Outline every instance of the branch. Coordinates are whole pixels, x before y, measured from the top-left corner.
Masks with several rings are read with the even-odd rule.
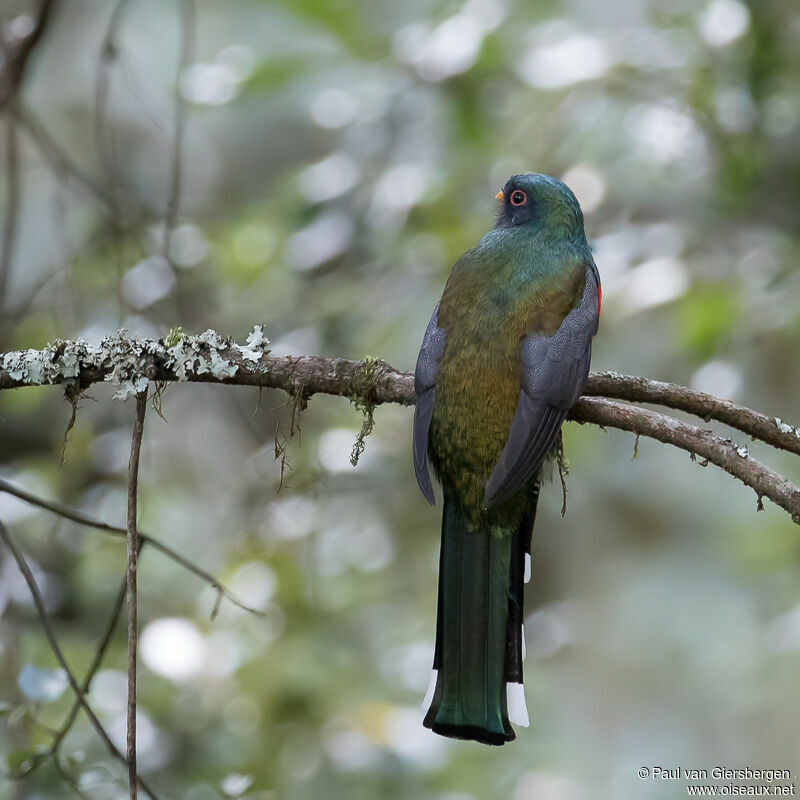
[[[136,415],[133,429],[128,474],[127,519],[127,563],[126,580],[128,611],[127,732],[127,757],[130,800],[137,800],[137,760],[136,737],[138,618],[137,574],[139,549],[137,525],[137,514],[139,467],[141,447],[147,402],[147,388],[136,396]]]
[[[91,723],[113,756],[123,763],[127,763],[124,755],[116,748],[104,727],[87,701],[84,694],[75,677],[68,665],[57,641],[37,583],[24,556],[17,546],[4,524],[0,521],[0,538],[11,553],[27,584],[47,639],[51,649],[61,667],[67,676],[70,685]],[[139,785],[152,800],[159,799],[140,776],[134,776]]]
[[[612,427],[644,436],[678,447],[690,453],[693,458],[697,455],[721,468],[757,492],[760,511],[762,497],[766,497],[789,513],[795,523],[800,524],[800,489],[782,476],[751,457],[746,447],[739,446],[729,439],[721,439],[708,430],[701,429],[656,412],[614,401],[583,396],[570,412],[570,419],[583,423],[589,422],[605,427]]]
[[[36,385],[77,384],[84,389],[93,384],[107,381],[117,388],[116,399],[133,398],[148,380],[164,382],[205,382],[279,389],[308,398],[317,393],[351,397],[368,397],[373,404],[393,403],[414,404],[413,376],[395,369],[385,362],[376,359],[366,371],[362,362],[340,358],[333,359],[311,356],[289,357],[270,357],[268,345],[262,326],[256,325],[245,345],[237,344],[211,330],[196,336],[184,336],[172,346],[161,340],[131,340],[122,331],[106,338],[98,345],[89,345],[84,340],[54,342],[41,350],[18,351],[0,354],[0,390]]]
[[[113,526],[33,495],[0,478],[0,491],[12,495],[25,502],[43,509],[82,526],[98,530],[108,535],[121,538],[127,536],[127,528]],[[230,589],[210,574],[159,540],[139,531],[138,536],[140,547],[147,545],[159,551],[188,571],[200,578],[217,591],[218,598],[225,597],[233,604],[246,612],[263,617],[265,613],[242,602]]]
[[[707,421],[714,420],[721,422],[775,447],[800,455],[800,430],[775,417],[770,417],[724,399],[675,384],[612,372],[591,374],[583,394],[661,405],[695,415]]]
[[[10,353],[0,356],[0,390],[27,385],[66,383],[83,389],[98,382],[108,382],[117,387],[116,398],[134,397],[150,380],[165,382],[203,382],[282,389],[303,402],[316,393],[342,396],[374,405],[385,403],[414,404],[413,376],[376,359],[364,362],[316,357],[271,357],[261,326],[256,326],[242,346],[210,330],[198,336],[184,336],[170,346],[162,340],[129,340],[122,331],[93,347],[83,342],[57,342],[44,349]],[[618,428],[668,443],[712,461],[782,508],[800,525],[800,489],[746,454],[746,448],[740,448],[712,433],[647,410],[594,397],[574,406],[570,419]],[[618,384],[621,398],[635,396],[643,402],[662,403],[734,425],[752,436],[794,452],[797,429],[740,406],[686,388],[642,379],[605,373],[590,376],[586,393],[614,395]]]

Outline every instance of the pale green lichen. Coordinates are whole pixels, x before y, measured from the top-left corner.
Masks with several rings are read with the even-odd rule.
[[[247,338],[245,347],[235,343],[234,347],[238,349],[244,359],[255,362],[259,361],[263,355],[269,352],[268,347],[270,340],[264,335],[264,325],[255,325]]]
[[[210,350],[210,364],[207,371],[219,379],[231,377],[237,372],[238,366],[227,361],[215,350]]]
[[[66,378],[78,378],[80,367],[80,361],[76,353],[70,351],[63,354],[60,359],[61,374]],[[34,380],[34,375],[31,373],[31,379]]]
[[[142,392],[147,388],[149,381],[147,377],[143,375],[139,375],[129,380],[122,381],[113,396],[113,399],[121,400],[125,400],[131,397],[134,397]]]
[[[57,342],[50,344],[43,350],[27,350],[8,353],[0,357],[0,371],[6,371],[11,379],[29,385],[51,384],[58,379],[69,379],[77,376],[82,364],[89,361],[100,353],[100,347],[91,348],[84,340],[79,339],[73,342]]]
[[[164,337],[164,342],[166,347],[170,348],[176,345],[184,336],[184,332],[182,326],[175,326],[170,329],[166,337]]]
[[[72,381],[87,372],[106,372],[104,380],[116,387],[114,399],[126,399],[142,392],[157,369],[171,371],[179,382],[187,381],[193,375],[211,375],[219,379],[231,378],[240,368],[234,360],[238,354],[255,368],[263,357],[269,353],[269,341],[265,335],[263,325],[256,325],[244,345],[240,345],[210,329],[196,336],[185,335],[181,328],[173,328],[163,341],[129,339],[125,329],[104,338],[99,345],[91,345],[82,339],[49,343],[44,349],[19,351],[0,355],[0,372],[5,372],[11,380],[26,385],[43,385]]]
[[[351,454],[350,461],[353,467],[357,466],[366,445],[365,440],[372,433],[374,426],[374,402],[371,395],[374,390],[374,381],[376,362],[375,356],[367,355],[364,361],[364,378],[366,387],[362,394],[353,398],[354,406],[363,413],[362,426],[356,438]]]
[[[776,417],[774,420],[780,432],[784,434],[793,434],[800,439],[800,430]]]

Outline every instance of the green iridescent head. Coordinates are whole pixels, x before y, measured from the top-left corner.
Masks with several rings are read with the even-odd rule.
[[[513,175],[495,197],[502,203],[496,224],[497,228],[524,228],[549,231],[554,233],[558,231],[574,237],[584,237],[582,210],[572,191],[562,182],[550,176],[536,173]]]

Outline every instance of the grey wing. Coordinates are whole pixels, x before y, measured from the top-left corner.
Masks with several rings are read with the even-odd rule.
[[[428,434],[433,412],[435,397],[435,386],[438,369],[438,361],[444,349],[445,343],[445,332],[438,327],[438,315],[439,305],[437,304],[425,333],[416,364],[414,381],[416,400],[413,428],[413,454],[415,474],[421,491],[431,505],[435,505],[435,497],[428,465]]]
[[[556,332],[549,337],[541,334],[525,337],[521,343],[521,387],[517,406],[506,444],[485,488],[486,507],[493,507],[509,498],[526,484],[539,468],[553,445],[570,408],[581,396],[589,371],[592,339],[599,327],[599,281],[594,263],[587,264],[584,291],[580,304],[569,312]]]

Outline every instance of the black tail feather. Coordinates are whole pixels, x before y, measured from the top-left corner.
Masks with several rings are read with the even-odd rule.
[[[523,646],[524,588],[525,557],[530,555],[533,529],[539,496],[540,486],[538,481],[531,485],[529,492],[530,504],[526,513],[513,536],[509,591],[509,605],[505,678],[507,682],[523,683],[523,669],[522,662]]]
[[[425,726],[444,736],[501,745],[516,738],[509,719],[506,684],[522,684],[522,633],[525,555],[529,552],[539,484],[531,487],[528,511],[515,531],[493,527],[475,530],[458,503],[445,492],[442,526],[436,640],[434,668],[437,672],[433,698],[424,721]]]

